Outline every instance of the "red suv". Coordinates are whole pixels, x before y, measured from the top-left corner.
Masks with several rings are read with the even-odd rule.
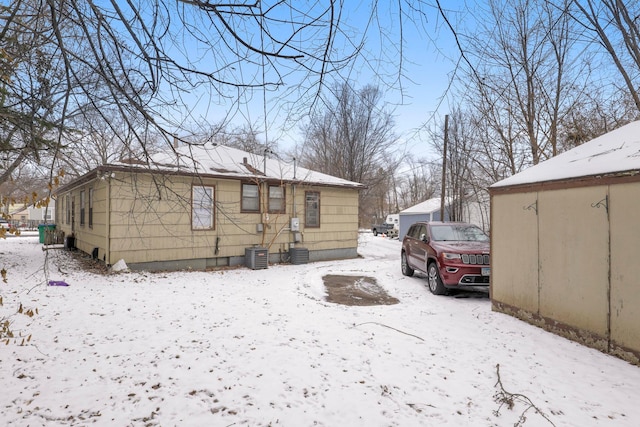
[[[401,261],[402,273],[406,276],[412,276],[415,270],[419,270],[427,274],[429,288],[432,293],[438,295],[446,294],[448,290],[479,286],[488,287],[490,282],[490,248],[489,237],[478,227],[472,224],[453,222],[417,222],[411,226],[403,239],[401,254]]]

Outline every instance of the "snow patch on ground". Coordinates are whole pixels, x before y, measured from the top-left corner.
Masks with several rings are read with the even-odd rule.
[[[528,407],[517,401],[511,410],[495,401],[498,363],[503,386],[510,392],[525,395],[557,426],[640,426],[640,368],[491,310],[489,298],[436,297],[429,293],[424,276],[402,277],[399,267],[399,241],[361,234],[358,259],[293,265],[271,265],[267,270],[238,269],[204,272],[98,274],[80,269],[78,263],[63,250],[42,251],[37,236],[13,237],[0,241],[0,266],[8,269],[8,283],[2,285],[0,315],[9,317],[14,332],[32,335],[26,345],[4,344],[0,353],[0,425],[120,425],[381,426],[513,426]],[[349,306],[328,303],[322,277],[328,274],[371,276],[399,305]],[[526,426],[551,425],[533,410],[526,411]],[[20,305],[38,310],[33,317],[15,313]],[[48,280],[64,280],[69,287],[47,286]]]

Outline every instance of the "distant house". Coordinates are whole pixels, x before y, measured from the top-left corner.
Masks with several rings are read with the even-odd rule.
[[[410,226],[417,221],[425,221],[429,222],[434,221],[441,221],[440,213],[441,209],[441,197],[436,198],[432,198],[403,210],[399,214],[399,240],[402,240],[406,234]],[[449,218],[448,206],[445,206],[444,215],[444,219],[446,222]]]
[[[55,200],[51,199],[49,202],[47,207],[36,207],[33,205],[10,205],[8,208],[8,217],[15,226],[21,226],[25,225],[34,227],[42,223],[52,223],[55,218]]]
[[[417,221],[450,221],[450,200],[445,204],[444,211],[444,219],[441,219],[441,197],[429,199],[404,210],[399,213],[399,239],[401,240],[407,232],[410,226]],[[488,228],[488,222],[485,218],[489,203],[481,203],[470,198],[463,202],[461,207],[462,215],[460,221],[472,223],[484,229]]]
[[[55,200],[51,199],[47,207],[41,207],[29,206],[27,209],[28,219],[31,221],[36,221],[42,223],[52,223],[55,218]]]
[[[248,248],[267,249],[270,262],[284,262],[290,258],[292,248],[308,251],[308,261],[357,257],[358,238],[358,197],[361,184],[305,169],[289,163],[223,146],[184,146],[170,153],[153,156],[148,165],[131,162],[101,166],[59,188],[56,193],[58,202],[56,226],[65,233],[68,243],[110,265],[123,259],[131,269],[160,270],[197,269],[244,264]]]
[[[640,265],[637,259],[640,252],[640,227],[637,222],[640,209],[640,122],[633,122],[526,170],[491,186],[491,294],[493,309],[513,315],[567,337],[633,362],[640,363]]]

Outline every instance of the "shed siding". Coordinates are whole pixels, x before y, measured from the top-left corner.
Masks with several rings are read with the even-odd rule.
[[[538,193],[538,210],[540,225],[539,233],[540,257],[540,315],[604,337],[607,332],[607,321],[608,303],[607,299],[608,267],[608,225],[606,207],[598,208],[597,203],[606,199],[607,193],[607,186],[599,186],[573,189],[542,192]]]
[[[493,307],[593,347],[619,356],[633,363],[640,364],[640,263],[636,260],[640,249],[640,227],[636,226],[640,203],[640,181],[631,181],[626,176],[619,180],[597,180],[590,185],[571,186],[563,189],[559,186],[527,188],[523,192],[511,191],[496,191],[492,193],[492,282],[491,287]],[[536,217],[536,210],[529,207],[537,208],[537,224],[529,218]],[[539,305],[533,304],[537,296]]]
[[[538,276],[538,229],[536,211],[536,203],[537,193],[524,193],[522,194],[505,194],[497,195],[492,198],[491,262],[492,266],[491,291],[493,299],[510,305],[519,307],[531,313],[539,313]]]
[[[611,186],[610,191],[610,204],[609,208],[611,225],[611,340],[617,345],[640,352],[640,263],[637,258],[640,253],[640,226],[638,226],[638,216],[640,209],[640,183]]]

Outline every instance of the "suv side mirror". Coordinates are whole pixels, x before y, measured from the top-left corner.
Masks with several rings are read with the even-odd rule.
[[[420,240],[426,243],[428,243],[429,239],[425,233],[424,233],[420,235]]]

